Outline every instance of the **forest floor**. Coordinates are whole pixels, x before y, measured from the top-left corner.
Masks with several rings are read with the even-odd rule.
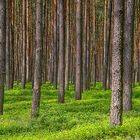
[[[91,90],[83,93],[83,99],[80,101],[74,101],[74,88],[71,84],[70,90],[65,92],[65,104],[57,104],[57,97],[58,91],[53,89],[52,85],[48,83],[42,86],[42,92],[40,112],[40,118],[32,120],[30,117],[31,107],[32,93],[31,84],[27,84],[26,89],[22,90],[19,85],[15,85],[13,90],[5,91],[5,96],[4,115],[0,117],[0,140],[46,140],[94,140],[94,139],[98,140],[103,139],[111,140],[120,139],[118,140],[127,139],[140,139],[140,86],[136,86],[133,90],[133,110],[129,112],[123,114],[123,125],[119,127],[113,128],[109,128],[109,118],[110,98],[111,92],[110,90],[104,91],[101,89],[101,85],[98,83],[96,88],[91,87]]]

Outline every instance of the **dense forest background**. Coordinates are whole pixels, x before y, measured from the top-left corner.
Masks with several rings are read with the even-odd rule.
[[[105,119],[110,119],[110,126],[106,127],[110,131],[109,137],[113,137],[113,130],[117,133],[121,128],[115,126],[125,125],[122,120],[134,113],[137,117],[140,111],[135,108],[138,101],[139,95],[140,90],[139,86],[140,82],[140,0],[0,0],[0,86],[0,115],[7,114],[7,108],[12,100],[18,104],[17,101],[30,101],[30,106],[28,106],[28,111],[23,110],[30,116],[25,115],[27,120],[31,119],[24,131],[31,131],[29,125],[34,126],[34,120],[39,129],[38,119],[47,120],[42,118],[42,114],[52,112],[47,117],[53,116],[53,110],[59,110],[62,116],[65,114],[65,109],[68,111],[67,104],[72,102],[72,106],[68,113],[75,108],[79,107],[73,114],[74,115],[80,111],[80,104],[82,104],[81,107],[93,105],[86,113],[83,107],[82,112],[88,114],[94,107],[96,113],[95,105],[101,114],[100,106],[105,106],[104,112],[107,112]],[[48,127],[41,124],[43,130],[56,123],[54,120],[43,124],[48,124]],[[50,112],[48,107],[52,105],[44,103],[55,100],[54,108]],[[138,120],[135,120],[133,127],[138,133],[140,126],[136,125]],[[11,130],[4,130],[4,128],[0,128],[0,134],[4,135]],[[105,138],[106,134],[99,134],[99,138]],[[98,133],[96,132],[95,136],[91,135],[91,139],[95,137],[98,139]],[[95,118],[90,115],[89,124]],[[47,110],[40,111],[45,104]],[[80,131],[87,136],[86,130]],[[128,131],[127,134],[122,134],[123,138],[128,135]],[[86,139],[86,137],[82,136],[78,139]],[[20,112],[20,108],[16,108],[18,113]],[[57,120],[58,114],[54,115]],[[103,124],[105,127],[109,122]],[[96,103],[100,98],[101,102]],[[59,124],[63,123],[63,118]],[[23,129],[18,128],[19,132]],[[69,126],[69,120],[66,124]],[[87,100],[87,104],[83,102]],[[37,126],[33,130],[37,130]],[[85,122],[82,117],[82,122]],[[54,129],[53,126],[50,131]],[[68,139],[66,137],[61,139]],[[62,129],[61,127],[57,131]],[[26,98],[25,100],[21,98]],[[91,125],[96,126],[96,124]]]

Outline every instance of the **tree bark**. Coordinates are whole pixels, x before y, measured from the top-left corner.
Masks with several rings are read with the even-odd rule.
[[[36,37],[35,41],[36,39],[36,44],[35,59],[34,76],[34,84],[33,91],[32,108],[32,117],[37,117],[39,114],[40,101],[41,95],[41,88],[42,72],[42,60],[41,62],[42,54],[42,48],[43,44],[42,39],[42,22],[41,24],[42,18],[42,0],[36,0]]]
[[[26,0],[22,0],[22,7],[23,5],[22,10],[22,29],[23,27],[22,34],[22,38],[23,42],[22,47],[23,45],[22,52],[22,88],[25,89],[26,79]]]
[[[5,35],[6,31],[6,2],[5,0],[1,0],[0,3],[0,115],[3,115],[3,111],[4,95],[4,88],[5,72],[5,50],[6,34]]]
[[[122,80],[123,74],[123,35],[124,11],[124,1],[122,0],[114,0],[114,23],[113,36],[113,40],[112,57],[112,92],[111,105],[110,122],[110,126],[112,127],[117,125],[121,125],[122,123],[122,103],[123,85],[123,78]]]
[[[30,36],[29,31],[29,1],[26,1],[26,80],[25,81],[29,82],[30,78],[30,48],[29,41],[30,41],[29,38],[29,34]]]
[[[57,88],[57,79],[58,73],[57,75],[58,69],[57,64],[58,66],[57,62],[58,64],[57,57],[58,59],[57,45],[57,37],[58,39],[57,32],[57,8],[58,10],[57,4],[57,0],[54,0],[54,76],[53,80],[54,78],[53,83],[56,90]]]
[[[65,84],[64,86],[65,82],[65,63],[64,59],[65,59],[64,53],[65,55],[64,40],[64,0],[59,0],[59,93],[58,102],[60,103],[64,103],[64,93],[65,93],[64,88]]]
[[[124,111],[128,111],[131,110],[132,106],[132,65],[133,65],[132,61],[134,41],[134,15],[135,11],[134,10],[135,0],[126,0],[126,6],[125,17],[124,34],[124,48],[123,67],[123,109]]]
[[[96,72],[97,74],[96,67],[96,62],[97,64],[96,59],[96,52],[97,54],[96,49],[96,0],[93,0],[93,84],[95,88],[96,86]]]
[[[85,0],[84,3],[84,20],[83,35],[83,66],[82,64],[83,70],[83,90],[87,90],[87,0]]]
[[[108,63],[109,59],[109,55],[110,41],[111,27],[111,20],[112,6],[112,0],[108,0],[108,5],[107,20],[107,25],[106,29],[107,27],[106,32],[106,40],[105,38],[106,41],[104,47],[104,61],[103,76],[103,89],[106,90],[107,88],[107,79],[108,69],[109,61]]]
[[[70,0],[67,0],[67,11],[66,26],[66,59],[65,74],[65,89],[69,89],[69,80],[70,66],[70,34],[69,36],[70,30]]]
[[[91,51],[90,46],[90,38],[91,40],[90,35],[90,1],[88,1],[87,6],[88,9],[87,14],[87,59],[86,57],[87,61],[87,65],[86,63],[87,71],[87,81],[86,86],[88,91],[90,88],[90,72],[91,74],[90,67],[90,49]]]
[[[75,91],[75,98],[76,100],[80,100],[81,98],[81,78],[82,74],[81,72],[81,68],[82,64],[81,66],[82,54],[82,25],[81,21],[82,17],[81,14],[82,16],[82,9],[81,11],[82,5],[82,1],[80,0],[75,1],[77,2],[76,5],[76,36],[77,40],[76,53],[76,76]]]
[[[6,88],[7,90],[10,89],[10,30],[9,27],[10,29],[9,23],[10,25],[9,14],[9,7],[8,0],[6,2],[6,10],[7,8],[6,13]]]

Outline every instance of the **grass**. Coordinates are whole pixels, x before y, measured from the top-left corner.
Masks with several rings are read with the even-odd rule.
[[[110,139],[114,140],[131,139],[140,139],[140,87],[136,86],[133,90],[133,110],[129,112],[123,114],[123,125],[115,128],[109,128],[109,113],[111,90],[104,91],[101,89],[101,85],[102,84],[98,83],[96,88],[91,87],[91,90],[83,93],[83,99],[80,101],[74,101],[74,88],[71,84],[70,90],[66,91],[65,98],[65,104],[58,104],[57,97],[58,91],[53,89],[53,86],[49,83],[43,84],[42,89],[40,113],[40,117],[37,119],[30,119],[31,106],[32,94],[31,84],[28,83],[25,90],[22,90],[20,85],[15,84],[13,90],[5,91],[5,96],[4,115],[0,117],[0,140],[91,140]]]

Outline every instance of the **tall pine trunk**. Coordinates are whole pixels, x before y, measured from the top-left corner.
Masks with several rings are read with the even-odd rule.
[[[69,89],[69,80],[70,66],[70,0],[67,0],[67,11],[66,26],[66,58],[65,56],[66,60],[65,73],[65,89]]]
[[[134,36],[134,17],[135,9],[134,11],[135,0],[126,0],[125,7],[126,7],[125,16],[124,34],[124,46],[123,69],[123,109],[124,111],[128,111],[131,110],[132,106],[132,65],[133,65],[132,61],[134,41],[133,42]]]
[[[57,88],[57,77],[58,73],[57,75],[58,67],[56,66],[58,66],[57,62],[58,64],[57,57],[58,59],[57,45],[57,37],[58,39],[57,32],[57,8],[58,10],[57,4],[57,0],[54,0],[54,36],[53,34],[54,40],[54,72],[53,83],[56,90]]]
[[[112,56],[112,93],[111,104],[110,121],[110,126],[112,127],[117,125],[121,125],[122,123],[122,104],[123,86],[123,78],[122,80],[123,74],[123,32],[124,14],[124,1],[122,0],[114,0],[114,22],[113,35],[113,39]]]
[[[0,3],[0,115],[4,114],[3,113],[3,109],[4,97],[4,88],[5,72],[5,48],[6,36],[5,32],[6,34],[6,2],[5,0],[1,0]]]
[[[9,7],[8,0],[6,2],[6,10],[7,8],[6,13],[6,89],[10,89],[10,30],[9,27],[10,29],[9,23],[10,25],[9,12]]]
[[[84,18],[83,22],[84,20],[83,34],[83,53],[82,51],[83,57],[83,66],[82,64],[83,69],[82,74],[83,72],[83,83],[82,81],[83,85],[83,90],[86,90],[87,88],[87,0],[85,0],[84,3]]]
[[[96,0],[93,0],[93,84],[95,88],[96,84],[96,75],[97,73],[96,68],[97,64],[96,59],[96,52],[97,54],[96,49]]]
[[[106,41],[104,45],[104,62],[103,66],[104,64],[103,71],[103,89],[106,90],[107,88],[107,76],[108,72],[109,58],[110,42],[111,28],[111,20],[112,6],[112,0],[108,0],[108,5],[107,20],[106,34],[105,38],[106,37],[105,41]]]
[[[76,3],[77,1],[76,6],[76,38],[77,42],[76,51],[76,75],[75,90],[75,98],[76,100],[80,100],[81,98],[81,79],[82,73],[81,73],[82,53],[82,25],[81,21],[82,15],[82,9],[81,11],[82,5],[82,0],[77,0]]]
[[[25,89],[26,79],[26,0],[22,0],[22,39],[23,43],[22,44],[22,88]]]
[[[33,91],[32,108],[32,117],[37,117],[39,114],[40,101],[41,93],[41,88],[42,72],[42,59],[41,61],[42,55],[42,49],[43,45],[42,38],[42,21],[41,23],[42,19],[42,0],[36,0],[36,39],[35,37],[36,43],[35,59],[34,76],[34,82]]]
[[[65,59],[64,54],[65,54],[64,41],[64,0],[59,0],[59,95],[58,99],[59,103],[64,103],[64,93],[65,93],[64,88],[65,84],[64,86],[65,82],[65,64],[64,57]]]

